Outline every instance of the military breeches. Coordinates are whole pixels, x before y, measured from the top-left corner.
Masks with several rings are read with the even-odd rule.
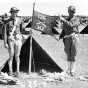
[[[12,58],[15,54],[15,57],[18,57],[20,54],[22,43],[23,42],[19,39],[20,40],[10,40],[9,38],[8,42],[9,48],[8,49],[10,58],[11,56]]]
[[[72,37],[67,37],[69,38],[65,38],[63,39],[64,45],[64,49],[67,55],[67,60],[70,61],[75,61],[75,58],[77,54],[77,39]]]

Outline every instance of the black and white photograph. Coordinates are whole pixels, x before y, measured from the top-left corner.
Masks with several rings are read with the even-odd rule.
[[[0,3],[0,88],[88,88],[88,1],[86,0],[1,0]]]

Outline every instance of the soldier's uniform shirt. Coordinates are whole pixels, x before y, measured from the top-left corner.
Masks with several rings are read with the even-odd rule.
[[[22,24],[22,20],[18,17],[14,20],[13,18],[10,22],[9,20],[7,27],[8,25],[7,31],[8,39],[14,40],[18,40],[22,38],[20,38],[21,36],[21,30],[20,30],[22,25],[20,24]],[[15,27],[15,29],[12,37],[10,36],[14,27]],[[19,36],[20,37],[17,36],[18,34]],[[10,19],[11,19],[11,18],[10,17]]]
[[[77,53],[77,40],[75,36],[70,36],[68,35],[71,35],[73,33],[78,34],[79,33],[78,28],[79,23],[80,25],[80,19],[74,16],[74,17],[70,19],[69,16],[66,20],[70,23],[63,23],[63,29],[61,37],[63,37],[64,47],[64,49],[67,55],[67,60],[70,61],[75,61],[75,57]],[[65,39],[65,36],[69,36],[70,37],[66,37]]]

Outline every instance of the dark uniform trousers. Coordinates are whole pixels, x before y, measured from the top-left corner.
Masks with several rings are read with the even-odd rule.
[[[67,60],[70,61],[75,61],[75,58],[77,54],[77,39],[74,37],[67,37],[69,38],[65,38],[63,39],[64,45],[64,49],[67,55]]]

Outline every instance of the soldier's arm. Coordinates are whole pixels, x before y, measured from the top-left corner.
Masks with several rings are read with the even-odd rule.
[[[80,23],[78,22],[80,22],[78,18],[75,22],[75,23],[70,22],[63,18],[64,17],[59,17],[60,20],[65,24],[72,27],[77,27]]]
[[[59,37],[59,39],[60,39],[64,38],[65,34],[65,31],[63,29]]]
[[[74,27],[74,25],[73,24],[62,17],[60,17],[60,20],[64,23],[69,26]]]
[[[21,33],[24,34],[29,34],[29,31],[31,30],[26,30],[26,28],[30,28],[26,26],[30,23],[30,18],[24,18],[26,19],[22,19],[21,26]]]
[[[4,44],[5,48],[8,48],[7,39],[7,25],[5,23],[4,28]]]

